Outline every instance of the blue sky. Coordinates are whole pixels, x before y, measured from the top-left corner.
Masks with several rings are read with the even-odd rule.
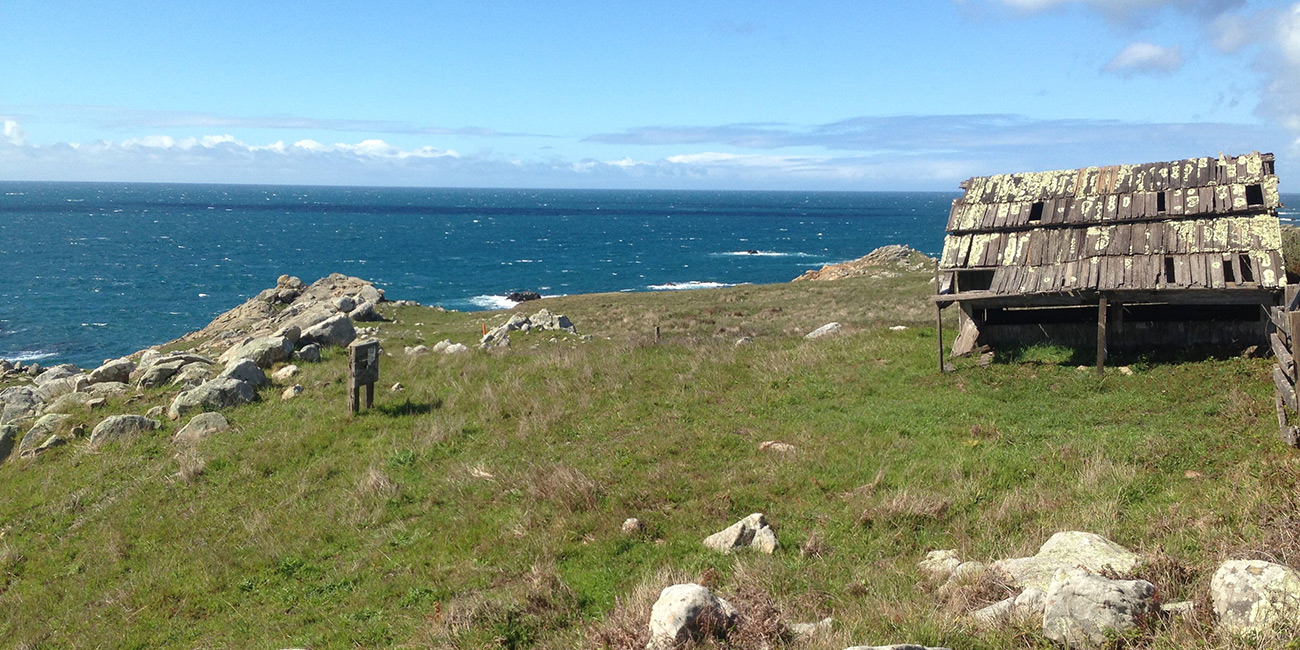
[[[7,1],[0,42],[0,180],[106,180],[450,186],[860,190],[953,190],[967,176],[1260,151],[1277,152],[1284,192],[1300,186],[1288,180],[1300,145],[1300,3],[1233,0],[926,0],[890,2],[462,2],[37,2]]]

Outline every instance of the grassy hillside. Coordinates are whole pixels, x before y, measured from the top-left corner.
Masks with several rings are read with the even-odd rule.
[[[234,428],[184,452],[168,443],[177,426],[95,450],[82,441],[0,467],[0,636],[5,647],[218,648],[340,647],[561,648],[642,646],[649,605],[660,588],[679,578],[705,582],[760,621],[836,619],[835,633],[800,647],[837,650],[849,645],[908,641],[959,648],[1047,647],[1022,629],[982,634],[955,621],[961,602],[940,602],[914,567],[927,550],[956,547],[964,558],[986,560],[1032,553],[1053,532],[1072,528],[1100,533],[1144,554],[1162,600],[1200,599],[1217,562],[1231,556],[1300,563],[1295,490],[1300,456],[1277,441],[1268,360],[1229,357],[1172,365],[1130,360],[1134,375],[1081,373],[1067,351],[1036,347],[986,369],[961,359],[956,373],[938,374],[927,275],[702,291],[579,296],[524,304],[519,314],[548,308],[567,315],[591,341],[548,333],[513,334],[508,352],[407,358],[402,346],[448,339],[468,344],[507,315],[390,307],[380,331],[387,351],[375,408],[354,417],[346,413],[346,357],[336,349],[320,364],[303,366],[303,396],[282,403],[278,389],[264,389],[262,402],[226,412]],[[702,548],[704,537],[757,510],[768,514],[782,545],[775,555],[719,555]],[[1151,630],[1142,644],[1160,648],[1218,646],[1207,626]],[[155,391],[107,411],[141,413],[171,396]],[[755,623],[730,647],[758,647],[776,628]],[[839,337],[807,342],[801,334],[832,320],[847,325]],[[642,535],[624,535],[619,525],[633,515],[647,524]],[[759,450],[767,439],[796,445],[791,455]],[[977,601],[993,593],[965,593],[957,600]],[[99,411],[73,418],[93,426]]]

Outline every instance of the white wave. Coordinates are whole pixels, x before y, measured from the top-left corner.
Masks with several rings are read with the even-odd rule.
[[[489,310],[500,310],[514,308],[518,303],[500,295],[481,295],[470,298],[469,302],[474,305]]]
[[[649,285],[648,289],[656,291],[675,290],[685,290],[706,289],[730,287],[735,286],[734,284],[706,281],[689,281],[681,283],[670,283],[655,285]]]
[[[25,362],[36,361],[48,358],[53,357],[57,354],[53,352],[48,352],[41,350],[20,350],[0,357],[15,362]]]
[[[755,250],[747,250],[743,251],[731,251],[712,254],[718,256],[777,257],[796,257],[800,258],[813,257],[815,255],[801,252],[796,252],[792,253],[786,252]]]

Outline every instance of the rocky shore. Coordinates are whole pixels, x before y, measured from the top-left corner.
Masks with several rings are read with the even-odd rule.
[[[106,415],[88,433],[92,446],[131,433],[160,428],[162,416],[176,421],[190,414],[219,410],[259,399],[257,390],[272,383],[266,372],[282,362],[311,363],[320,361],[322,348],[347,346],[359,336],[375,332],[355,324],[383,320],[376,305],[388,303],[383,290],[360,278],[334,273],[308,286],[296,277],[280,276],[276,285],[215,318],[209,325],[171,342],[116,359],[109,359],[97,368],[84,369],[68,364],[45,367],[0,360],[0,379],[13,384],[0,391],[0,463],[12,455],[33,456],[87,434],[88,423],[74,421],[73,413],[102,410],[114,397],[129,404],[142,398],[146,389],[165,389],[170,400],[166,406],[156,405],[143,414],[125,413]],[[177,434],[181,439],[195,436],[195,431],[214,426],[210,421]],[[283,369],[276,376],[285,381],[294,375]],[[394,305],[416,304],[399,300]]]

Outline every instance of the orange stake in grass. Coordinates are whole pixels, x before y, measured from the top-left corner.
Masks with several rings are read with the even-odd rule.
[[[486,336],[487,332],[486,325],[484,322],[482,325],[482,331],[484,336]]]

